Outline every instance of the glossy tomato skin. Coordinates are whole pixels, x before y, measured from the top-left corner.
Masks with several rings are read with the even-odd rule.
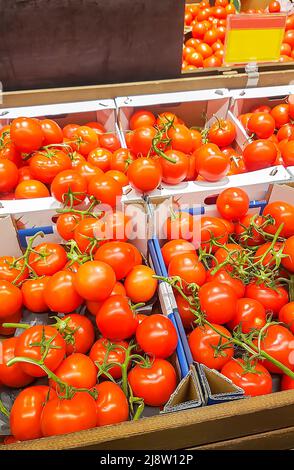
[[[66,351],[67,355],[74,353],[80,353],[84,354],[88,352],[93,344],[95,339],[95,335],[94,328],[91,322],[85,315],[82,315],[75,313],[62,317],[62,321],[65,321],[68,328],[74,331],[72,338],[72,340],[68,341],[66,347]],[[66,339],[67,333],[62,328],[58,332]]]
[[[143,193],[152,191],[157,188],[160,184],[162,180],[162,169],[159,161],[154,159],[148,158],[138,158],[129,165],[127,173],[128,178],[131,186],[135,189]]]
[[[129,372],[128,377],[129,382],[135,396],[143,398],[146,405],[159,407],[166,403],[175,389],[177,384],[176,372],[173,366],[167,361],[163,359],[155,359],[149,369],[138,364]]]
[[[224,219],[236,221],[245,216],[248,211],[249,207],[249,200],[248,196],[246,192],[239,188],[228,188],[221,193],[218,197],[216,202],[218,211]]]
[[[0,379],[1,383],[9,387],[17,388],[26,386],[34,380],[34,379],[31,375],[26,373],[23,369],[21,363],[16,363],[8,367],[7,364],[10,360],[17,356],[15,350],[17,342],[17,337],[12,337],[2,341],[2,352],[0,362]]]
[[[75,273],[69,271],[63,270],[64,271],[59,271],[50,277],[45,287],[44,294],[44,299],[50,310],[54,312],[66,313],[70,313],[74,311],[82,304],[83,300],[81,296],[77,292],[74,286]]]
[[[101,261],[89,261],[80,266],[74,278],[74,286],[80,296],[86,300],[95,301],[103,301],[109,297],[114,287],[116,280],[115,272],[111,266]]]
[[[274,143],[268,140],[261,140],[263,139],[254,141],[248,145],[246,147],[243,152],[243,156],[246,167],[248,171],[253,171],[265,168],[271,167],[275,162],[277,155],[277,149]]]
[[[235,385],[243,389],[245,393],[245,396],[257,396],[269,394],[272,392],[272,378],[270,374],[266,368],[259,364],[253,366],[254,370],[251,372],[246,372],[244,360],[240,359],[232,359],[223,366],[221,373],[231,380]]]
[[[128,149],[120,148],[114,152],[111,158],[110,166],[110,170],[120,171],[124,173],[126,173],[130,164],[135,160],[134,154]]]
[[[98,398],[96,399],[97,421],[97,426],[102,426],[120,423],[128,420],[129,414],[129,408],[127,399],[119,385],[115,383],[109,381],[105,381],[95,387],[98,393]]]
[[[51,390],[48,386],[43,385],[33,386],[26,388],[20,392],[13,404],[10,415],[10,424],[11,432],[16,439],[21,441],[41,438],[43,436],[40,423],[42,411],[48,399],[57,397],[56,396],[55,392]]]
[[[94,254],[97,249],[99,245],[96,239],[104,238],[104,223],[94,217],[85,217],[76,224],[74,231],[74,238],[79,248],[82,253],[89,253]]]
[[[69,240],[74,238],[74,231],[81,219],[81,215],[69,212],[67,213],[60,214],[57,220],[56,225],[57,230],[59,234],[64,240],[69,241]]]
[[[100,148],[98,147],[90,152],[87,159],[88,162],[93,165],[96,166],[105,172],[109,170],[110,170],[110,166],[113,153],[108,150],[104,148]]]
[[[284,305],[279,312],[278,319],[279,317],[279,321],[287,325],[290,329],[293,334],[294,334],[294,303],[293,301]]]
[[[282,391],[289,390],[294,390],[294,379],[292,379],[287,375],[283,375],[281,383],[281,389]]]
[[[235,126],[231,121],[227,120],[219,120],[214,123],[210,128],[208,135],[209,141],[221,147],[225,147],[232,144],[236,137],[236,130]]]
[[[212,241],[215,239],[218,243],[222,244],[226,244],[228,240],[228,231],[226,226],[220,218],[208,216],[194,216],[194,236],[193,241],[197,247],[201,245],[202,249],[206,249],[209,253],[210,249],[213,254],[218,248],[218,246],[213,245]]]
[[[294,369],[293,357],[294,353],[294,336],[286,327],[279,325],[270,325],[267,329],[264,336],[261,341],[260,344],[261,349],[280,362],[290,369],[290,371]],[[268,370],[269,372],[274,373],[283,374],[282,370],[268,360],[264,360],[262,363]],[[257,343],[257,340],[254,340],[255,344]]]
[[[241,298],[237,300],[236,313],[232,320],[227,324],[228,327],[231,331],[240,324],[241,329],[243,333],[250,333],[254,329],[260,330],[266,323],[266,312],[264,306],[258,301],[254,299],[246,298]]]
[[[44,138],[43,145],[57,144],[63,142],[63,134],[62,130],[58,124],[54,120],[48,119],[44,119],[40,121],[40,123],[43,133]]]
[[[232,261],[237,260],[241,253],[242,253],[243,249],[240,245],[233,243],[227,243],[222,247],[217,249],[214,254],[217,263],[214,260],[213,265],[220,264],[224,263],[228,258]],[[230,265],[226,265],[225,268],[228,271],[232,271],[232,267]]]
[[[86,301],[86,305],[88,310],[92,315],[97,316],[98,313],[103,303],[103,301],[99,302],[90,301]],[[110,295],[117,295],[126,296],[126,291],[122,283],[118,282],[117,281]]]
[[[263,216],[270,215],[275,221],[274,225],[269,225],[265,227],[265,231],[274,235],[280,226],[283,222],[284,225],[280,233],[282,237],[288,238],[294,235],[294,205],[289,204],[283,201],[276,201],[269,204],[265,207]]]
[[[283,162],[286,167],[290,166],[294,166],[294,140],[290,140],[289,142],[285,142],[285,144],[281,150],[281,151]]]
[[[156,119],[153,113],[147,110],[139,110],[135,112],[134,112],[130,119],[130,129],[133,130],[140,127],[152,127],[156,123]]]
[[[176,240],[172,240],[166,243],[165,243],[161,249],[162,255],[166,266],[168,267],[172,259],[179,254],[190,253],[196,253],[194,245],[186,240],[180,239]]]
[[[215,274],[211,274],[213,273],[213,269],[210,269],[207,273],[207,282],[215,281],[229,286],[230,287],[234,290],[236,295],[238,299],[244,297],[245,291],[245,286],[243,282],[239,279],[235,277],[234,277],[225,269],[219,269]]]
[[[267,139],[272,136],[275,130],[275,121],[273,117],[272,117],[270,113],[266,113],[259,112],[261,113],[253,113],[248,122],[247,128],[251,133],[256,135],[258,139]]]
[[[99,135],[99,140],[100,146],[112,152],[113,152],[119,149],[120,147],[120,142],[118,138],[115,134],[111,133],[106,133],[100,136]]]
[[[21,309],[22,303],[22,295],[21,290],[10,282],[5,280],[0,280],[0,319],[8,317],[13,315]]]
[[[178,342],[177,332],[171,320],[168,318],[160,314],[153,314],[148,317],[137,327],[136,334],[136,339],[141,349],[147,354],[153,357],[165,359],[169,357],[176,349]]]
[[[134,252],[131,247],[130,243],[116,241],[112,241],[104,244],[98,248],[93,259],[104,262],[110,265],[113,269],[115,273],[117,281],[126,277],[127,275],[135,265],[135,261]]]
[[[61,150],[54,149],[49,151],[39,152],[34,153],[29,160],[29,165],[33,178],[40,181],[45,184],[51,184],[55,176],[62,171],[71,169],[71,161],[70,157],[66,153]]]
[[[288,303],[289,297],[287,291],[282,287],[277,286],[275,290],[268,287],[263,284],[251,283],[246,287],[246,291],[245,296],[254,299],[258,301],[263,305],[267,312],[271,313],[276,317],[278,313],[283,306]]]
[[[152,142],[156,134],[156,132],[155,128],[148,126],[149,127],[145,126],[144,127],[140,127],[134,130],[132,134],[131,145],[132,143],[132,149],[135,154],[135,155],[140,156],[146,157],[148,154],[152,145]]]
[[[39,149],[42,145],[44,141],[44,134],[41,126],[38,120],[32,118],[20,117],[13,120],[10,127],[10,135],[11,139],[14,143],[19,151],[26,153],[30,153],[34,151]]]
[[[224,324],[232,320],[236,312],[237,302],[237,296],[233,288],[226,284],[215,281],[204,284],[199,291],[199,297],[201,310],[205,313],[206,317],[209,322],[220,324]]]
[[[129,273],[125,279],[124,286],[126,290],[127,295],[133,303],[148,302],[153,297],[157,289],[158,283],[157,279],[154,279],[155,273],[150,267],[143,265],[136,265]]]
[[[122,189],[120,184],[113,178],[107,175],[103,174],[104,175],[91,177],[88,188],[88,194],[93,196],[103,204],[108,205],[113,208],[115,208],[119,201],[122,194]]]
[[[28,276],[28,269],[24,268],[24,264],[23,260],[17,261],[16,257],[8,256],[0,256],[0,279],[12,282],[16,281],[16,284],[21,284]]]
[[[215,144],[204,144],[203,146],[196,150],[196,173],[203,177],[206,181],[214,182],[218,181],[228,174],[230,166],[230,160],[228,156],[222,153],[220,149],[215,145],[214,150],[211,146]]]
[[[138,325],[138,321],[136,317],[136,313],[130,307],[127,296],[114,295],[105,300],[98,313],[96,319],[97,326],[103,337],[104,337],[112,341],[124,340],[134,335]]]
[[[164,158],[161,158],[160,161],[162,169],[162,182],[172,185],[176,185],[180,183],[185,180],[188,172],[189,164],[189,160],[188,156],[184,153],[180,151],[172,150],[167,150],[165,153],[168,157],[174,160],[174,163],[171,162]]]
[[[84,388],[91,389],[96,383],[96,368],[92,359],[88,356],[84,354],[78,353],[73,353],[64,359],[58,367],[54,372],[56,376],[69,385],[73,387],[80,388]],[[59,390],[59,385],[54,380],[50,380],[50,385],[55,389]]]
[[[71,144],[72,148],[80,153],[85,156],[89,154],[92,150],[99,146],[99,141],[97,133],[91,128],[87,126],[81,126],[77,128],[72,137],[77,143]]]
[[[178,276],[182,279],[183,286],[186,293],[190,292],[189,291],[189,284],[196,284],[201,287],[206,281],[206,271],[204,265],[199,261],[196,253],[183,253],[185,254],[180,254],[173,258],[170,263],[168,269],[168,273],[169,277]]]
[[[128,347],[128,343],[125,341],[116,341],[113,343],[107,339],[103,337],[101,337],[94,343],[89,354],[90,357],[95,364],[99,372],[99,365],[114,363],[112,362],[123,364],[125,357],[125,351]],[[119,379],[122,375],[122,371],[121,367],[117,365],[113,365],[112,367],[108,368],[107,372],[115,379]],[[106,376],[102,375],[102,377],[106,378]]]
[[[67,261],[67,257],[65,249],[60,245],[56,243],[50,243],[44,242],[34,247],[34,252],[30,253],[29,258],[29,264],[34,270],[38,276],[50,276],[63,269]]]
[[[191,312],[191,308],[189,303],[186,299],[185,300],[181,294],[176,292],[175,295],[176,302],[181,320],[183,325],[186,330],[191,330],[192,326],[196,319],[195,315]]]
[[[36,279],[29,279],[23,283],[21,289],[23,297],[23,303],[30,311],[38,313],[48,312],[48,306],[44,299],[44,293],[46,284],[49,280],[49,276],[44,276]]]
[[[86,196],[87,188],[87,184],[86,179],[81,176],[77,171],[72,169],[70,170],[65,170],[57,174],[53,180],[51,184],[51,192],[52,196],[60,202],[70,206],[73,205],[77,205],[83,202]],[[72,196],[69,195],[72,194]]]
[[[233,346],[228,344],[228,340],[224,338],[221,338],[220,334],[215,331],[208,325],[197,326],[188,337],[189,346],[194,360],[207,366],[207,367],[219,370],[233,357],[234,351]],[[230,332],[227,329],[220,325],[212,324],[219,332],[231,338]],[[214,347],[219,346],[220,340],[222,345],[227,345],[217,355]]]
[[[264,244],[265,241],[262,235],[257,230],[252,227],[252,221],[259,227],[264,223],[263,217],[259,216],[255,216],[251,214],[247,214],[236,224],[235,229],[235,233],[239,242],[242,244],[250,246],[255,246]],[[250,238],[245,237],[246,231],[250,226]]]
[[[16,164],[11,161],[7,159],[0,159],[0,193],[7,193],[13,191],[16,186],[17,186],[18,180],[18,170]]]
[[[97,423],[96,404],[94,398],[85,392],[77,392],[72,399],[63,399],[55,398],[46,403],[43,410],[41,418],[41,432],[44,437],[66,434],[96,427]]]
[[[42,183],[36,180],[27,180],[20,182],[15,189],[15,198],[18,199],[24,199],[39,198],[50,197],[50,193],[46,186]]]
[[[176,123],[174,123],[173,127],[170,128],[167,133],[169,138],[171,139],[171,145],[173,150],[175,150],[185,153],[183,154],[188,154],[192,151],[193,147],[193,143],[190,131],[189,130],[184,124]]]
[[[57,348],[50,348],[44,362],[45,366],[49,369],[53,371],[57,368],[62,361],[65,355],[66,345],[64,340],[54,327],[48,325],[44,326],[39,325],[35,325],[24,331],[18,338],[15,347],[15,355],[18,356],[25,357],[40,361],[44,350],[39,346],[33,344],[41,342],[43,337],[47,341],[52,339],[51,346],[57,346]],[[39,366],[23,362],[22,361],[21,366],[25,373],[34,377],[43,377],[47,375]]]
[[[193,216],[186,212],[178,212],[174,214],[167,218],[165,223],[166,237],[169,240],[176,240],[180,238],[187,240],[191,240],[193,233]]]

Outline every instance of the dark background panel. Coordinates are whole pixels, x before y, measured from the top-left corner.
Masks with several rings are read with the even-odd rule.
[[[0,77],[4,91],[13,90],[83,85],[172,78],[180,77],[184,15],[184,0],[0,0]]]

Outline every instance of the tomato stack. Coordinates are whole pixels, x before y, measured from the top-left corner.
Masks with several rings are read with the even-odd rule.
[[[0,198],[19,199],[50,197],[50,186],[57,175],[64,174],[55,183],[53,190],[57,198],[60,192],[59,187],[73,182],[80,195],[75,201],[80,202],[86,197],[88,184],[95,176],[95,182],[92,186],[92,191],[97,192],[97,181],[101,178],[101,185],[106,185],[112,190],[112,194],[121,195],[121,188],[127,184],[128,180],[125,174],[131,158],[128,151],[121,148],[119,140],[115,134],[106,132],[105,128],[98,122],[90,122],[85,125],[67,124],[62,130],[56,121],[49,119],[23,118],[14,119],[11,124],[0,129]]]
[[[185,22],[185,26],[190,27],[191,31],[192,37],[185,41],[183,49],[183,54],[182,71],[191,71],[204,68],[221,67],[223,63],[224,53],[224,45],[226,33],[227,21],[227,15],[236,14],[235,6],[228,0],[215,0],[215,6],[210,6],[209,0],[204,0],[199,3],[195,3],[186,5]],[[280,62],[294,61],[294,14],[288,16],[286,26],[286,30],[281,49]],[[282,7],[278,1],[271,1],[268,8],[269,13],[279,13]],[[244,13],[257,14],[264,13],[267,11],[260,9],[256,10],[250,9]]]
[[[253,396],[272,393],[272,374],[279,374],[281,378],[281,390],[294,389],[294,293],[293,289],[294,271],[294,205],[281,201],[269,202],[261,215],[249,213],[249,198],[241,188],[230,188],[221,193],[216,200],[218,216],[194,216],[186,212],[175,212],[166,222],[167,243],[162,247],[162,256],[168,271],[167,281],[173,287],[180,315],[188,336],[188,341],[194,360],[219,371],[243,389],[246,395]]]

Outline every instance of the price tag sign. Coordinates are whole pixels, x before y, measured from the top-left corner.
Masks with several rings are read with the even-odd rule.
[[[227,64],[240,64],[264,62],[271,62],[279,60],[280,56],[280,50],[284,35],[287,15],[285,14],[261,14],[257,15],[247,14],[242,14],[238,15],[229,15],[227,19],[227,30],[225,44],[225,55],[224,62]]]

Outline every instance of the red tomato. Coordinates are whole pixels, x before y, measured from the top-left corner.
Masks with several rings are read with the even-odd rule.
[[[90,320],[86,316],[75,313],[64,316],[61,320],[59,324],[58,331],[64,338],[67,344],[66,347],[66,354],[79,353],[85,354],[89,351],[94,342],[95,337],[94,328]]]
[[[265,242],[263,236],[255,229],[253,227],[252,223],[254,222],[257,227],[260,227],[264,223],[264,219],[260,216],[255,216],[251,214],[247,214],[247,215],[240,219],[240,221],[236,224],[235,228],[235,232],[239,242],[245,245],[252,246],[262,245]],[[250,235],[248,238],[247,235],[248,228],[250,231]]]
[[[277,155],[277,149],[274,143],[268,140],[257,140],[247,145],[243,152],[243,156],[246,167],[249,171],[253,171],[269,167],[273,165],[276,159]]]
[[[210,128],[208,133],[208,137],[211,142],[219,146],[219,147],[223,147],[228,146],[232,144],[236,137],[236,130],[235,126],[231,121],[227,120],[217,120]]]
[[[102,301],[109,297],[116,281],[115,273],[111,266],[101,261],[89,261],[80,266],[74,278],[74,285],[76,290],[81,297],[87,300],[96,301]]]
[[[86,302],[87,309],[92,315],[97,316],[98,313],[103,303],[103,301],[99,302],[87,301]],[[126,296],[126,291],[124,287],[120,282],[116,282],[116,283],[110,295],[117,295]]]
[[[153,140],[156,135],[156,131],[155,128],[148,126],[149,127],[145,126],[144,127],[140,127],[134,130],[133,134],[132,135],[132,149],[135,154],[138,155],[145,157],[149,154],[150,149],[152,145]]]
[[[128,347],[128,343],[124,341],[116,341],[113,343],[105,338],[101,337],[94,343],[89,354],[90,357],[95,364],[99,372],[99,366],[102,366],[110,364],[115,363],[111,368],[107,368],[107,372],[115,379],[120,379],[122,375],[122,368],[117,364],[123,364],[125,360],[125,351]],[[103,373],[102,377],[106,378]]]
[[[0,320],[7,317],[8,318],[16,314],[20,309],[22,305],[22,294],[20,289],[10,282],[5,280],[0,279]]]
[[[194,313],[191,312],[191,307],[189,302],[185,299],[184,299],[182,295],[176,291],[175,292],[175,298],[181,320],[183,325],[186,330],[191,330],[196,318]]]
[[[283,375],[281,383],[281,389],[282,391],[289,390],[294,390],[294,379],[292,379],[287,375]]]
[[[98,147],[93,150],[89,153],[88,158],[87,157],[88,162],[94,166],[96,166],[105,172],[109,170],[110,168],[111,161],[113,153],[108,150],[104,148],[100,148]]]
[[[73,137],[76,131],[80,126],[77,124],[68,124],[62,129],[64,138],[71,140]]]
[[[86,161],[78,164],[76,168],[75,167],[76,171],[87,181],[88,185],[89,183],[93,177],[102,177],[104,173],[101,169],[96,166],[93,165]]]
[[[272,13],[279,13],[281,9],[281,6],[279,1],[271,1],[268,8],[269,8],[269,12]]]
[[[284,37],[283,42],[289,44],[293,50],[294,46],[294,27],[293,29],[287,30]]]
[[[5,336],[10,336],[15,334],[16,328],[7,328],[2,325],[5,323],[19,323],[21,319],[21,311],[18,311],[13,315],[6,318],[5,317],[1,319],[0,324],[0,335]]]
[[[202,137],[201,133],[197,130],[192,128],[190,128],[190,132],[192,139],[193,145],[192,152],[194,152],[196,150],[201,147],[202,143]],[[191,158],[191,154],[189,158],[188,156],[189,160]]]
[[[210,326],[205,325],[196,327],[188,337],[189,346],[194,360],[207,366],[207,367],[219,370],[233,357],[234,349],[230,342],[226,339],[220,336],[220,334],[213,330]],[[224,334],[231,339],[231,333],[225,328],[219,325],[213,324],[212,326],[218,330],[222,334]]]
[[[274,235],[283,222],[284,225],[280,234],[283,237],[288,238],[294,235],[294,205],[292,205],[282,201],[276,201],[269,204],[265,207],[263,215],[265,216],[270,215],[274,219],[275,223],[272,225],[267,225],[264,230],[269,233]]]
[[[94,121],[84,124],[86,125],[84,126],[91,127],[98,135],[98,136],[104,133],[106,133],[106,129],[105,128],[101,123]]]
[[[40,423],[42,411],[44,406],[48,400],[56,396],[55,392],[51,390],[48,386],[42,385],[38,385],[36,386],[32,386],[22,390],[16,398],[13,404],[10,415],[10,424],[11,432],[16,439],[21,441],[41,438],[43,436]]]
[[[282,158],[284,163],[286,167],[289,166],[294,166],[294,140],[292,140],[290,141],[285,143],[285,144],[281,150]]]
[[[70,157],[66,153],[61,150],[55,149],[48,150],[34,153],[29,161],[30,170],[34,179],[38,180],[45,184],[51,184],[56,175],[62,171],[71,169],[71,161]]]
[[[104,224],[101,220],[97,220],[96,218],[92,217],[86,217],[79,221],[74,230],[74,238],[79,248],[82,253],[89,253],[93,254],[97,249],[99,245],[99,239],[105,236],[99,236],[105,233]]]
[[[235,262],[233,261],[237,260],[240,255],[244,250],[240,245],[233,243],[227,243],[223,247],[216,249],[218,250],[214,253],[214,257],[215,257],[218,264],[222,264],[226,261],[230,261]],[[227,271],[231,271],[232,267],[228,264],[224,267]],[[217,263],[213,262],[213,266]]]
[[[271,312],[275,317],[279,314],[278,313],[283,306],[288,303],[289,299],[287,291],[282,287],[276,286],[275,290],[262,284],[250,283],[246,288],[245,296],[254,299],[258,301],[263,305],[267,312]]]
[[[10,127],[10,135],[11,139],[16,146],[18,150],[24,153],[30,153],[39,149],[42,145],[44,141],[44,134],[41,127],[40,123],[37,119],[31,118],[20,117],[13,120]]]
[[[48,282],[46,284],[44,292],[44,299],[50,310],[57,312],[65,313],[70,313],[74,311],[81,305],[83,300],[77,292],[74,286],[75,273],[65,270],[56,272],[53,276],[49,278]]]
[[[23,298],[23,303],[26,308],[33,312],[39,313],[48,312],[48,306],[44,299],[44,293],[46,285],[50,278],[46,276],[42,276],[42,277],[34,279],[29,279],[25,281],[22,285],[21,289]]]
[[[244,360],[240,359],[232,359],[223,366],[221,373],[231,380],[235,385],[243,389],[245,393],[245,396],[257,396],[269,394],[272,392],[272,379],[270,374],[266,368],[259,364],[253,364],[247,365]]]
[[[172,259],[179,254],[193,253],[196,254],[195,250],[195,246],[191,243],[185,240],[181,239],[177,240],[172,240],[168,242],[161,248],[161,252],[166,266],[168,267]]]
[[[83,202],[86,196],[87,188],[87,184],[86,179],[81,176],[76,170],[65,170],[56,175],[51,184],[51,192],[52,196],[60,202],[70,206],[79,204]]]
[[[174,126],[169,129],[167,133],[169,138],[171,139],[171,145],[173,150],[177,150],[186,154],[190,153],[193,148],[193,143],[191,134],[189,129],[185,125],[181,124],[174,124]],[[176,154],[170,153],[170,157],[174,158],[174,157],[178,160],[179,156],[182,160],[183,157]]]
[[[226,284],[215,281],[213,282],[209,282],[205,284],[200,288],[199,293],[200,306],[208,321],[219,324],[224,324],[232,320],[236,313],[237,303],[237,296],[233,288]]]
[[[47,402],[43,409],[41,417],[41,427],[42,435],[46,437],[51,436],[66,434],[96,427],[97,423],[96,401],[86,392],[78,392],[71,399],[55,398]]]
[[[105,238],[111,240],[126,242],[128,239],[128,235],[131,235],[132,223],[130,217],[124,213],[119,211],[114,211],[116,212],[111,212],[107,214],[103,217],[102,222],[104,222],[105,228]],[[134,248],[129,248],[132,250]]]
[[[289,271],[294,274],[294,236],[292,236],[286,240],[284,245],[283,254],[287,256],[281,260],[282,265]]]
[[[127,297],[118,295],[113,295],[104,301],[97,315],[96,320],[97,326],[103,337],[104,337],[113,341],[122,340],[129,338],[134,335],[138,325],[138,321],[135,313],[130,306]]]
[[[17,185],[19,176],[17,166],[11,161],[7,159],[0,159],[0,193],[12,192]]]
[[[229,169],[230,163],[229,157],[222,153],[218,147],[214,144],[205,144],[196,151],[196,172],[206,180],[213,182],[218,181],[226,175]]]
[[[65,249],[60,245],[56,243],[50,243],[44,242],[34,247],[34,251],[30,253],[29,258],[29,263],[31,267],[35,272],[39,276],[50,276],[63,269],[67,261],[67,255]]]
[[[219,248],[213,244],[213,240],[215,240],[220,244],[225,244],[228,240],[228,234],[226,225],[219,218],[208,216],[204,216],[200,217],[195,215],[194,219],[196,222],[196,226],[194,226],[194,243],[198,246],[200,242],[202,248],[208,250],[209,252],[210,248],[213,253]],[[200,241],[199,238],[199,233],[200,235]]]
[[[174,160],[174,164],[164,158],[161,158],[160,161],[162,169],[162,181],[167,184],[176,185],[184,181],[187,175],[189,166],[189,159],[187,155],[180,151],[173,150],[169,150],[164,153],[169,157]]]
[[[202,40],[204,38],[205,34],[208,30],[207,26],[201,22],[195,24],[192,29],[192,34],[193,38],[197,38]]]
[[[62,361],[65,355],[66,344],[64,340],[54,327],[46,325],[47,326],[36,325],[25,330],[17,339],[15,346],[15,356],[24,357],[40,361],[44,352],[44,348],[41,344],[50,340],[50,347],[47,355],[44,361],[45,366],[52,371],[55,371]],[[43,377],[47,375],[39,366],[21,361],[22,370],[27,374],[34,377]]]
[[[118,138],[115,134],[111,133],[106,133],[98,137],[99,138],[100,146],[112,152],[113,152],[117,150],[121,147],[120,142]]]
[[[290,119],[289,114],[289,105],[285,103],[283,103],[274,107],[271,111],[271,115],[274,119],[275,120],[276,128],[280,129],[282,126],[288,123]],[[285,37],[283,42],[287,43],[288,42]],[[288,34],[287,32],[286,35]]]
[[[113,153],[111,158],[110,167],[111,170],[122,171],[120,172],[126,173],[130,164],[135,160],[134,155],[127,149],[120,148]]]
[[[124,173],[120,171],[116,170],[110,170],[106,172],[105,175],[111,177],[117,181],[120,184],[121,188],[122,188],[128,185],[129,181],[127,175]]]
[[[60,380],[69,385],[76,388],[84,388],[91,389],[96,383],[96,368],[91,358],[84,354],[78,353],[72,353],[61,362],[57,369],[55,369],[54,373]],[[59,384],[53,380],[50,380],[50,385],[55,389],[59,390]]]
[[[150,267],[142,265],[136,265],[129,273],[126,278],[124,284],[125,289],[128,297],[135,303],[147,302],[152,299],[157,289],[158,282],[157,279],[154,279],[155,272]]]
[[[81,217],[80,214],[78,214],[67,212],[69,213],[63,213],[59,215],[56,224],[57,231],[61,237],[65,240],[70,240],[74,238],[74,233],[75,229],[80,221],[81,221]]]
[[[184,253],[176,256],[172,259],[168,267],[168,273],[169,277],[178,276],[182,279],[183,285],[186,292],[189,292],[189,284],[196,284],[197,286],[201,286],[205,283],[206,279],[206,272],[204,267],[202,263],[198,261],[198,256],[193,253]]]
[[[249,131],[253,134],[255,134],[258,139],[266,139],[273,135],[275,128],[275,121],[271,114],[266,112],[264,113],[260,112],[258,113],[254,112],[251,116],[248,122],[247,127]]]
[[[6,159],[11,161],[18,167],[22,164],[22,160],[20,152],[17,149],[14,143],[8,140],[3,139],[2,141],[0,136],[0,159]]]
[[[31,179],[33,180],[26,180],[19,183],[15,189],[15,198],[18,199],[26,199],[37,198],[50,197],[50,195],[49,191],[45,185],[39,181],[35,180]]]
[[[261,350],[262,350],[292,370],[294,369],[293,359],[294,351],[294,335],[286,328],[280,325],[270,325],[265,332],[265,333],[261,340],[260,345]],[[268,360],[264,360],[263,365],[267,368],[269,372],[274,373],[283,374],[282,370]],[[257,340],[254,340],[255,344],[257,343]]]
[[[114,241],[103,244],[100,248],[98,248],[94,258],[95,260],[102,261],[110,265],[113,269],[115,273],[117,281],[126,277],[135,264],[134,253],[129,243]]]
[[[212,269],[207,272],[207,282],[215,281],[229,286],[234,290],[236,295],[238,298],[242,298],[244,296],[245,292],[245,286],[243,282],[241,280],[234,277],[225,269],[221,269],[219,270],[214,274],[212,274],[213,270],[214,269]]]
[[[12,283],[20,284],[27,278],[29,273],[27,268],[23,266],[25,265],[23,260],[18,260],[11,256],[2,256],[0,259],[0,279],[8,281]]]
[[[105,381],[95,387],[98,393],[98,398],[96,399],[97,419],[97,426],[102,426],[120,423],[128,420],[129,414],[129,408],[127,399],[119,385],[115,383],[109,381]]]
[[[195,50],[191,48],[190,52],[188,52],[188,48],[186,48],[186,59],[188,64],[193,65],[196,67],[203,67],[203,57],[200,53]]]
[[[289,302],[282,307],[278,315],[279,321],[287,325],[290,329],[293,334],[294,334],[294,302]]]
[[[166,227],[166,238],[169,240],[176,240],[178,239],[191,240],[193,233],[193,217],[189,213],[183,212],[178,212],[174,213],[167,219],[165,223]]]
[[[165,359],[169,357],[176,349],[178,342],[177,332],[171,320],[168,318],[160,314],[153,314],[148,317],[137,327],[136,334],[136,340],[140,347],[144,352],[152,357]]]
[[[18,341],[17,337],[13,337],[3,340],[1,343],[0,372],[0,379],[1,383],[9,387],[16,388],[24,387],[33,381],[33,377],[29,374],[24,371],[21,363],[16,363],[8,367],[7,364],[9,361],[18,355],[15,350],[16,350],[16,345]]]
[[[155,359],[152,364],[148,368],[139,364],[138,364],[129,372],[128,377],[129,383],[132,389],[134,396],[143,398],[146,405],[159,407],[164,405],[168,400],[175,389],[177,384],[176,372],[173,366],[167,361],[163,359]]]
[[[273,256],[277,253],[282,252],[281,247],[282,249],[282,244],[280,243],[276,243],[272,248],[271,244],[273,243],[269,242],[260,246],[257,250],[254,256],[255,261],[260,263],[264,266],[273,267],[271,266],[276,266],[276,263],[280,256]],[[267,251],[271,248],[269,252]]]
[[[135,112],[134,112],[130,119],[130,129],[132,130],[136,129],[140,127],[152,127],[156,123],[156,119],[153,113],[147,110],[139,110]]]
[[[43,145],[57,144],[63,142],[63,134],[62,130],[58,124],[54,121],[50,119],[44,119],[40,121],[40,123],[43,133],[44,138]]]
[[[92,150],[99,146],[99,141],[97,133],[91,128],[87,126],[79,126],[73,134],[72,138],[76,143],[71,144],[72,148],[80,153],[85,156],[89,154]],[[101,147],[102,145],[100,140]]]
[[[218,210],[222,217],[228,220],[237,220],[245,216],[249,208],[249,198],[245,191],[239,188],[228,188],[221,193],[218,197],[216,202]]]
[[[229,329],[232,330],[239,325],[240,325],[243,333],[250,333],[254,329],[260,330],[266,323],[266,312],[264,306],[258,301],[254,299],[246,298],[241,298],[237,300],[236,312],[232,320],[228,324]]]
[[[88,188],[88,193],[93,196],[103,204],[110,205],[113,209],[117,205],[119,200],[122,195],[122,189],[119,183],[114,179],[110,177],[105,175],[101,176],[95,176],[90,180]]]

